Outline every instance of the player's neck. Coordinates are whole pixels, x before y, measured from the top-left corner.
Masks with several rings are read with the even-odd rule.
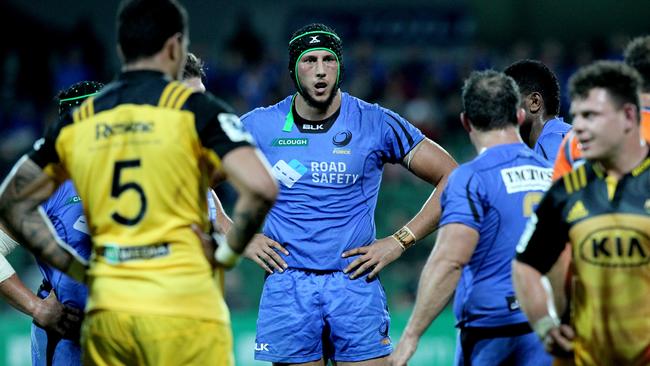
[[[647,142],[637,137],[631,137],[627,141],[620,145],[619,150],[610,158],[599,161],[598,163],[606,172],[608,176],[619,178],[633,170],[647,157],[649,148]]]
[[[341,104],[341,93],[340,89],[338,89],[332,101],[326,109],[320,109],[315,107],[311,105],[306,101],[302,95],[298,94],[295,99],[295,103],[296,111],[301,118],[312,121],[316,121],[323,120],[333,115],[339,108]]]
[[[123,65],[122,72],[137,71],[149,70],[162,72],[164,74],[170,79],[175,79],[175,76],[173,74],[173,66],[162,62],[154,58],[144,58]]]
[[[529,142],[529,147],[534,148],[535,145],[545,126],[547,122],[557,117],[555,116],[544,116],[534,121],[531,126],[531,129],[528,140]]]
[[[487,131],[474,131],[471,138],[472,142],[479,153],[486,149],[497,145],[519,143],[523,143],[521,137],[517,128],[513,127],[505,127],[507,128]]]

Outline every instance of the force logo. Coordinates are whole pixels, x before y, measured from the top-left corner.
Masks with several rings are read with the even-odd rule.
[[[343,131],[339,132],[333,136],[332,141],[333,144],[338,147],[343,147],[347,145],[348,145],[352,138],[352,134],[350,131],[346,130],[347,131]]]
[[[600,228],[586,236],[584,240],[580,243],[579,248],[581,258],[588,263],[599,266],[608,267],[632,267],[645,265],[650,263],[650,237],[646,234],[634,228],[618,227],[606,227]]]

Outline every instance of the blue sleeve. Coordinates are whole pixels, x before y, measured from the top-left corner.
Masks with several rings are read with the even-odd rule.
[[[384,162],[397,163],[401,162],[404,157],[419,143],[424,139],[423,134],[414,126],[406,120],[397,114],[387,109],[382,109],[381,116],[382,121],[381,125],[383,141],[380,153]]]
[[[482,202],[485,200],[485,192],[479,176],[472,170],[465,166],[461,166],[452,172],[441,198],[442,213],[439,226],[451,223],[460,223],[479,231],[485,214]]]
[[[555,162],[556,158],[558,154],[561,143],[563,139],[564,135],[560,134],[553,133],[545,136],[542,139],[538,140],[535,146],[534,151],[539,154],[546,159],[551,162]]]
[[[257,131],[254,127],[256,123],[257,118],[256,118],[258,113],[256,113],[257,109],[248,112],[240,117],[241,122],[245,130],[252,135],[255,142],[259,141],[259,137],[257,135]]]
[[[66,197],[66,193],[69,189],[73,189],[71,181],[67,180],[57,188],[57,190],[41,205],[48,217],[55,217],[59,208],[63,206],[66,202],[60,202]]]

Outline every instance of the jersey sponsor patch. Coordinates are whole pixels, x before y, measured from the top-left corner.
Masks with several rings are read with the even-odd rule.
[[[309,170],[305,166],[296,159],[293,159],[288,163],[283,160],[279,160],[273,167],[272,170],[274,177],[284,185],[289,188],[293,187],[293,185]]]
[[[80,215],[73,225],[73,229],[74,229],[83,233],[87,235],[90,235],[90,233],[88,225],[87,226],[87,221],[84,215]]]
[[[354,174],[349,172],[346,162],[333,162],[311,162],[312,181],[315,183],[322,183],[344,185],[355,184],[359,177],[359,174]]]
[[[309,144],[309,139],[307,138],[276,138],[272,140],[271,146],[276,147],[297,147],[308,146]]]
[[[113,244],[109,244],[98,248],[97,251],[98,255],[103,256],[108,263],[115,264],[136,260],[148,260],[156,258],[165,257],[169,255],[171,250],[170,251],[169,243],[162,243],[158,244],[125,247]]]
[[[501,171],[502,179],[508,194],[526,191],[540,190],[545,191],[550,187],[551,183],[552,169],[531,165],[524,165],[515,167],[503,169]]]

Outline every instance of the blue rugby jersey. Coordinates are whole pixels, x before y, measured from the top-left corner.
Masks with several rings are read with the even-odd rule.
[[[72,182],[68,180],[61,185],[58,189],[42,206],[57,232],[58,236],[83,258],[88,259],[91,251],[91,244],[88,226],[81,202]],[[67,305],[81,309],[85,308],[88,291],[86,286],[75,281],[55,268],[41,262],[37,261],[40,270],[46,280],[51,284],[60,302]]]
[[[558,117],[546,122],[540,135],[538,138],[533,150],[552,163],[555,162],[559,149],[561,143],[564,137],[571,129],[571,125],[563,121],[562,117]]]
[[[355,258],[340,258],[344,251],[373,243],[376,235],[374,214],[384,163],[399,163],[408,152],[424,138],[420,131],[396,113],[374,104],[367,103],[346,93],[342,93],[340,112],[332,126],[324,133],[321,125],[314,124],[309,131],[302,132],[288,120],[292,104],[292,95],[270,107],[256,109],[242,116],[242,121],[273,168],[273,173],[280,185],[280,192],[275,204],[267,217],[264,227],[264,234],[285,246],[289,252],[289,257],[280,253],[291,268],[318,270],[342,270]]]
[[[474,327],[494,327],[528,321],[516,301],[511,279],[511,261],[515,254],[515,248],[524,229],[527,219],[533,212],[551,182],[551,164],[522,143],[492,146],[471,161],[461,165],[451,174],[441,199],[442,211],[440,226],[452,223],[459,223],[474,229],[479,233],[479,240],[469,263],[464,267],[455,293],[454,310],[459,326]]]

